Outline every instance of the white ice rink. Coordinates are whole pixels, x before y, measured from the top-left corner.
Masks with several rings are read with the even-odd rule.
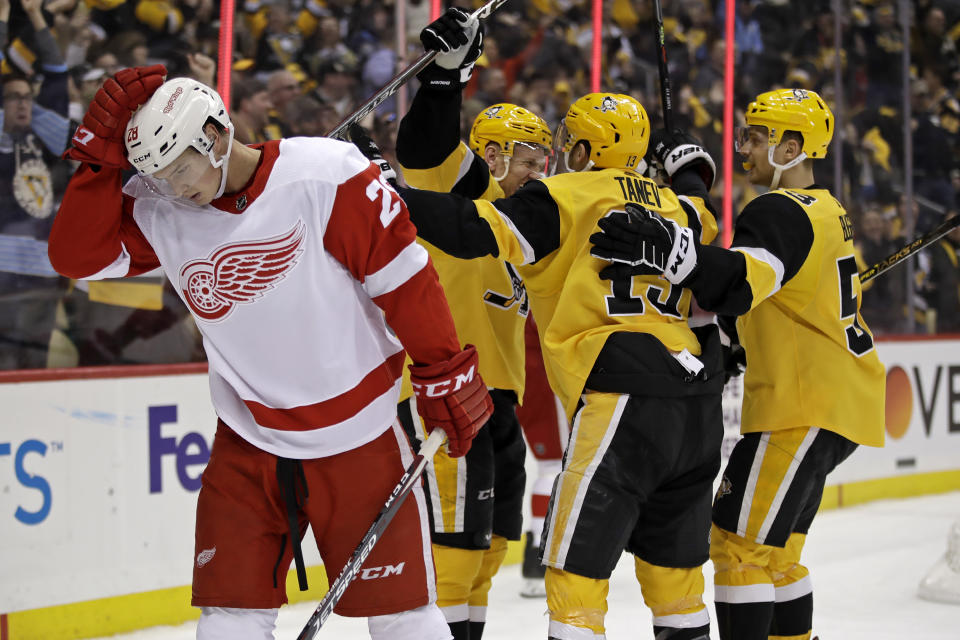
[[[923,601],[916,597],[917,584],[945,552],[948,528],[960,514],[960,491],[941,495],[879,502],[821,513],[815,522],[806,546],[805,563],[810,567],[815,591],[814,633],[824,640],[960,640],[960,606]],[[521,581],[518,564],[504,567],[493,583],[485,640],[541,640],[546,638],[545,601],[524,599],[517,596]],[[606,636],[612,640],[634,640],[652,638],[651,619],[633,575],[633,562],[624,555],[611,580]],[[276,634],[277,640],[295,640],[314,608],[310,603],[282,608]],[[332,617],[318,634],[317,639],[368,640],[365,621]],[[194,640],[196,623],[172,627],[159,627],[131,634],[112,636],[112,640]],[[706,566],[708,602],[712,596],[712,567]]]

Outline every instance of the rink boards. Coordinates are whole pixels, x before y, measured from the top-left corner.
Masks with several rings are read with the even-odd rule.
[[[0,375],[0,401],[3,407],[0,446],[0,640],[82,638],[183,621],[198,616],[189,604],[195,501],[216,421],[209,403],[205,367],[199,365],[48,371],[28,375]],[[960,337],[953,339],[878,342],[878,353],[887,367],[887,446],[881,449],[862,447],[831,476],[823,507],[843,506],[883,497],[916,495],[960,488]],[[311,591],[302,594],[288,581],[290,601],[318,600],[326,585],[316,552],[307,544]],[[725,451],[735,443],[739,412],[739,386],[736,381],[725,391],[724,406],[728,434]],[[519,547],[512,547],[511,557],[519,559]]]

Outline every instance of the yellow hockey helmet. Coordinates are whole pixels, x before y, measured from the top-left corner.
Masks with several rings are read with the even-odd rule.
[[[503,154],[510,157],[514,154],[515,142],[543,148],[544,152],[550,149],[552,133],[543,118],[520,106],[508,103],[499,103],[484,109],[475,119],[470,132],[469,146],[473,151],[482,156],[487,145],[491,142],[498,144]]]
[[[747,126],[763,126],[767,128],[770,147],[776,147],[781,141],[785,131],[795,131],[803,134],[803,143],[802,150],[808,158],[819,159],[825,157],[828,146],[833,136],[834,116],[824,100],[813,90],[798,89],[778,89],[761,94],[748,106],[745,117]]]
[[[646,111],[638,101],[628,95],[605,93],[591,93],[580,98],[571,105],[564,119],[563,136],[558,142],[559,150],[568,153],[577,141],[584,140],[590,143],[590,160],[593,166],[604,168],[620,168],[636,170],[646,154],[650,133],[650,125]]]
[[[86,0],[86,4],[91,8],[106,11],[112,10],[125,2],[125,0]]]

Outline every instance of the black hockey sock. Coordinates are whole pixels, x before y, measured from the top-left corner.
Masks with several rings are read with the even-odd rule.
[[[715,607],[718,631],[721,640],[767,640],[773,614],[774,602],[728,603],[716,602]]]
[[[541,579],[545,577],[546,567],[541,564],[539,556],[539,547],[532,546],[533,536],[532,532],[527,532],[525,539],[525,546],[522,564],[522,577],[532,579]]]
[[[654,632],[655,640],[709,640],[709,624],[693,628],[678,628],[658,626],[654,625]]]
[[[448,625],[453,636],[453,640],[471,640],[470,627],[470,623],[467,619],[462,621],[452,622],[448,622]]]
[[[480,640],[482,636],[485,624],[485,621],[469,621],[469,640]]]
[[[812,621],[813,599],[812,592],[795,599],[776,603],[770,628],[770,636],[783,636],[788,637],[805,635],[812,630]]]

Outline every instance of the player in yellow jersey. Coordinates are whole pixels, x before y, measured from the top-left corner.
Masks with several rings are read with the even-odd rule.
[[[663,273],[668,280],[692,290],[701,308],[738,317],[735,328],[746,354],[741,438],[732,453],[714,502],[710,553],[715,566],[715,600],[720,637],[724,640],[810,639],[812,623],[812,590],[808,569],[800,563],[805,538],[821,500],[826,475],[851,454],[858,445],[883,446],[885,375],[868,328],[860,315],[861,291],[852,240],[852,225],[843,207],[830,192],[814,183],[813,160],[825,157],[833,132],[833,116],[825,102],[813,90],[783,89],[760,94],[749,106],[738,147],[751,183],[772,189],[749,203],[738,216],[731,250],[702,245],[679,228],[649,212],[610,221],[595,239],[594,253],[645,273]]]
[[[707,558],[712,482],[720,466],[722,365],[715,326],[695,332],[687,325],[691,294],[660,276],[634,277],[627,273],[610,283],[597,276],[606,263],[589,255],[591,236],[601,218],[623,208],[625,198],[652,208],[709,243],[718,229],[706,196],[714,174],[713,162],[697,144],[672,167],[672,188],[661,187],[641,174],[650,135],[647,113],[635,99],[621,94],[594,93],[573,102],[558,135],[570,172],[529,182],[510,197],[487,201],[412,189],[402,190],[421,237],[450,254],[466,259],[492,255],[516,265],[523,278],[540,334],[548,377],[574,426],[554,488],[540,548],[546,576],[550,638],[603,638],[608,579],[624,548],[635,555],[636,573],[654,617],[654,633],[673,640],[707,639],[710,619],[702,600],[703,580],[701,568]]]
[[[524,391],[524,327],[529,307],[524,284],[512,265],[492,257],[469,261],[451,257],[421,240],[436,267],[462,341],[476,346],[480,359],[480,369],[494,399],[495,412],[466,456],[452,459],[445,450],[438,451],[426,472],[439,605],[456,640],[480,640],[485,623],[488,591],[507,551],[507,541],[520,539],[522,528],[522,504],[526,481],[524,466],[526,451],[515,408]],[[512,193],[528,181],[542,176],[552,133],[540,117],[514,104],[492,105],[476,118],[468,146],[460,140],[461,91],[480,49],[482,34],[476,20],[460,9],[450,9],[420,34],[426,48],[442,51],[419,75],[421,85],[399,127],[396,149],[406,182],[414,187],[492,200]],[[427,435],[417,415],[409,379],[405,374],[399,410],[400,419],[413,442],[422,442]]]

